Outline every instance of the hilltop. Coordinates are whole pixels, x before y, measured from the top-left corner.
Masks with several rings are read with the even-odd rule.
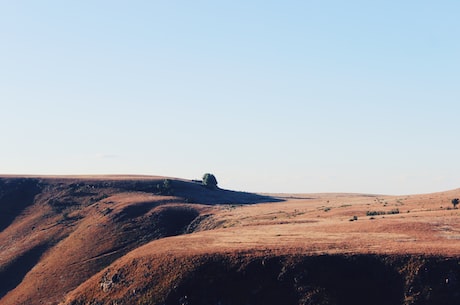
[[[358,194],[258,194],[206,188],[198,182],[166,177],[134,176],[104,176],[30,177],[2,176],[0,183],[0,304],[119,304],[388,304],[456,304],[460,296],[460,211],[452,208],[451,199],[460,197],[460,189],[432,194],[397,196]]]

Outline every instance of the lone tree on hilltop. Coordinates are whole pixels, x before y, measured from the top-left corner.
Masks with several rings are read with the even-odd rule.
[[[451,201],[455,209],[456,207],[459,203],[459,198],[453,198],[455,199],[451,199],[453,200]]]
[[[210,173],[205,173],[203,176],[202,180],[202,184],[206,187],[212,189],[216,189],[218,183],[214,175]]]

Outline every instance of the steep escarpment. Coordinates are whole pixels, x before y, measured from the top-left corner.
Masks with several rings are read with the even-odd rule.
[[[221,304],[226,305],[234,304],[275,305],[279,304],[306,305],[314,304],[341,305],[393,305],[458,304],[460,296],[460,259],[454,258],[413,256],[347,255],[279,255],[268,253],[217,254],[213,255],[158,257],[139,257],[114,264],[93,278],[69,296],[65,304],[72,305],[94,304],[205,305]]]

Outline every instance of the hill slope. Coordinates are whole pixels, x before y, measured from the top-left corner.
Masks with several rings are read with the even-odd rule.
[[[348,194],[321,194],[268,196],[223,190],[210,190],[195,182],[161,177],[121,176],[98,177],[2,177],[0,181],[0,304],[218,304],[457,304],[460,297],[460,226],[458,209],[451,209],[450,199],[460,196],[460,190],[433,194],[391,197],[387,196]]]
[[[165,177],[85,177],[49,178],[31,177],[27,178],[15,177],[0,178],[0,250],[0,292],[1,304],[36,304],[49,303],[54,304],[61,300],[67,292],[73,289],[96,272],[130,251],[155,239],[184,233],[188,230],[193,231],[193,227],[213,204],[226,202],[236,204],[270,201],[269,197],[252,194],[222,190],[210,190],[196,183],[179,180],[168,180],[168,187],[164,186]]]

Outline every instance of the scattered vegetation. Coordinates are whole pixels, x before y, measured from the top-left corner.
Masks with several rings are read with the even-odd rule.
[[[157,190],[158,194],[163,195],[170,196],[174,194],[174,189],[173,189],[171,181],[168,179],[164,179],[162,184],[157,184]]]
[[[202,180],[202,184],[206,187],[210,189],[216,189],[218,184],[217,180],[213,174],[209,173],[205,173],[203,176]]]
[[[453,198],[455,199],[451,199],[453,200],[451,201],[454,208],[454,209],[458,208],[456,207],[459,203],[459,198]]]
[[[358,219],[358,218],[356,215],[354,216],[350,219],[348,220],[351,221],[357,221]]]
[[[54,212],[59,214],[60,213],[64,212],[66,210],[71,209],[80,205],[80,203],[72,197],[70,196],[64,196],[61,198],[51,198],[48,202],[48,203],[52,208]]]
[[[398,214],[400,213],[399,209],[393,209],[389,211],[368,211],[366,212],[366,216],[370,216],[385,215]]]

